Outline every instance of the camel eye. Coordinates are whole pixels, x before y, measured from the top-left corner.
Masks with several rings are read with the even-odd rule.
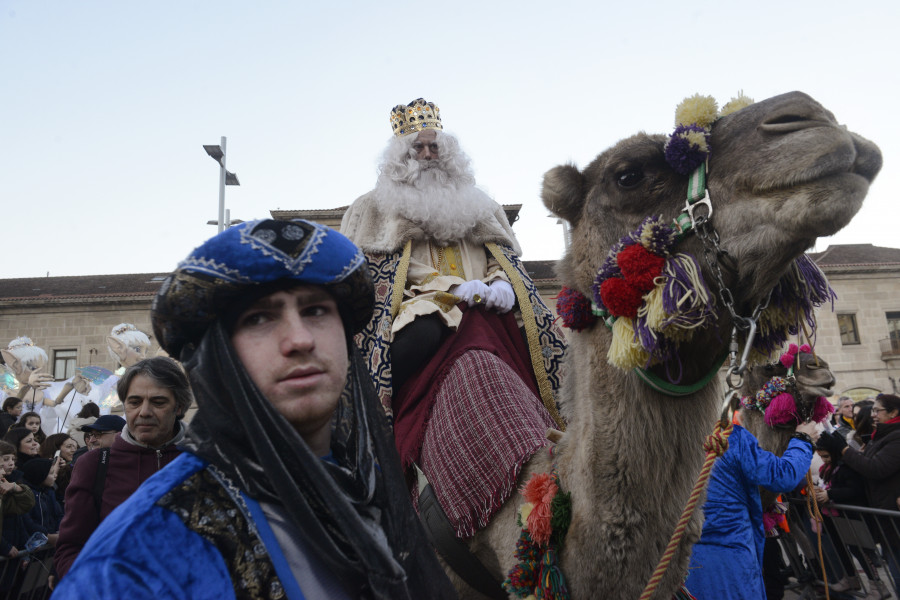
[[[618,186],[624,188],[632,188],[640,184],[644,178],[644,173],[639,169],[629,169],[619,172],[616,176]]]

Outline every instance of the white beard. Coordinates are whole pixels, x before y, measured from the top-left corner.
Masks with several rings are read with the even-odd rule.
[[[418,175],[412,183],[398,182],[385,177],[380,177],[375,189],[376,200],[385,207],[390,207],[389,211],[414,223],[436,242],[444,244],[463,239],[480,223],[493,220],[498,206],[487,194],[468,181],[460,181],[448,175],[435,160],[428,163],[419,163]]]

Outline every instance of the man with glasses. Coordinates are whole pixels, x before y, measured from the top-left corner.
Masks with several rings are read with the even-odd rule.
[[[64,576],[95,529],[110,512],[123,502],[148,478],[160,470],[181,453],[176,446],[184,437],[185,427],[181,420],[193,399],[187,378],[179,365],[167,357],[157,357],[144,360],[128,368],[117,384],[117,391],[124,404],[126,419],[112,415],[101,416],[92,424],[83,427],[87,444],[92,448],[73,471],[72,480],[66,491],[66,513],[60,526],[59,540],[54,558],[57,574]]]
[[[111,447],[115,438],[115,434],[121,432],[126,423],[125,419],[117,415],[103,415],[97,419],[94,423],[83,425],[80,429],[83,433],[85,445],[77,450],[73,456],[72,465],[84,454],[91,450],[103,447]]]
[[[122,431],[126,423],[125,419],[116,415],[104,415],[99,418],[94,423],[81,427],[84,433],[85,443],[89,449],[93,449],[112,446],[116,434]]]

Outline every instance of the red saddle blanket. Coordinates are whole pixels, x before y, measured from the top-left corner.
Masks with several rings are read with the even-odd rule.
[[[513,493],[520,470],[537,449],[549,444],[545,433],[554,423],[540,400],[524,342],[512,315],[500,315],[476,309],[466,311],[459,329],[446,342],[421,373],[409,380],[394,398],[395,438],[405,468],[416,462],[426,474],[440,503],[459,537],[471,537],[477,529],[485,526],[493,515]]]

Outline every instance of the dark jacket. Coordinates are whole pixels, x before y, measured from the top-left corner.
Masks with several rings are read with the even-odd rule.
[[[22,550],[28,537],[23,515],[33,508],[35,500],[33,492],[24,482],[21,471],[17,470],[5,477],[7,481],[17,483],[22,491],[16,492],[9,492],[0,499],[3,517],[2,534],[0,538],[0,555],[6,556],[12,547]]]
[[[116,436],[111,449],[99,515],[95,503],[93,492],[101,453],[100,449],[92,450],[81,457],[75,466],[65,495],[65,515],[60,526],[58,542],[54,557],[55,568],[60,577],[64,576],[93,532],[105,517],[128,498],[144,481],[164,467],[182,452],[175,446],[183,437],[184,428],[179,420],[180,433],[166,446],[156,451],[132,441],[126,430]]]
[[[863,506],[867,506],[867,501],[865,489],[865,479],[848,465],[841,461],[832,473],[828,494],[829,500],[835,503],[840,504]]]
[[[869,506],[875,508],[898,511],[897,500],[900,495],[900,422],[889,424],[879,424],[873,437],[862,452],[849,447],[843,452],[843,462],[864,477]]]
[[[17,421],[17,417],[9,413],[4,411],[0,411],[0,437],[4,436],[11,426]]]
[[[43,486],[35,486],[27,483],[34,493],[35,503],[31,510],[23,516],[26,529],[29,535],[38,532],[49,534],[57,533],[63,516],[63,510],[56,498],[55,488]]]

